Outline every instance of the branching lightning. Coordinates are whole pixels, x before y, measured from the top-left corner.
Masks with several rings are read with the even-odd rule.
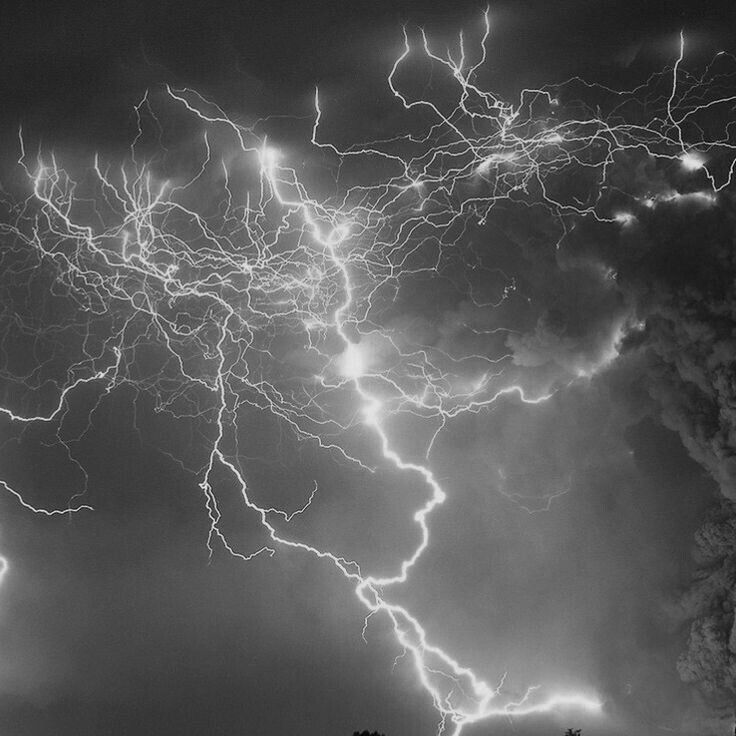
[[[486,12],[475,62],[461,33],[456,51],[438,54],[423,30],[415,47],[406,30],[403,49],[387,76],[390,91],[407,113],[424,121],[422,131],[345,147],[321,140],[325,107],[317,91],[311,143],[342,167],[362,166],[364,181],[334,187],[338,194],[319,197],[258,128],[239,125],[220,108],[189,89],[166,89],[165,101],[204,128],[199,162],[188,179],[167,180],[158,175],[155,161],[140,158],[146,122],[159,123],[148,94],[136,108],[137,132],[128,161],[113,167],[97,157],[78,182],[50,155],[28,156],[22,134],[20,163],[32,183],[32,193],[0,228],[10,245],[5,257],[17,279],[38,267],[53,271],[55,287],[74,307],[81,340],[49,410],[24,412],[2,405],[0,412],[11,425],[50,423],[74,464],[73,445],[82,437],[63,434],[72,397],[86,386],[99,392],[96,407],[113,389],[126,385],[153,395],[157,411],[199,420],[209,427],[207,461],[196,474],[209,524],[207,546],[211,555],[218,546],[244,561],[290,548],[329,562],[352,585],[368,616],[384,616],[439,716],[438,732],[459,736],[467,725],[496,716],[521,716],[571,707],[598,713],[603,703],[588,693],[541,693],[535,685],[520,699],[511,699],[430,639],[419,618],[392,598],[393,589],[405,583],[431,544],[430,519],[448,495],[431,468],[430,453],[435,439],[450,420],[464,413],[484,411],[504,397],[532,404],[546,401],[559,386],[534,392],[511,369],[511,355],[455,354],[391,331],[381,320],[383,306],[411,279],[442,276],[450,259],[461,258],[464,235],[487,222],[502,203],[542,210],[565,232],[582,216],[624,227],[635,225],[637,211],[683,195],[712,204],[733,181],[736,149],[728,123],[719,135],[707,138],[701,118],[728,109],[736,97],[723,92],[732,81],[731,58],[720,54],[699,78],[683,70],[684,36],[674,67],[623,93],[573,79],[553,89],[524,89],[515,106],[479,87],[491,26]],[[413,512],[417,540],[412,552],[388,572],[368,574],[356,560],[291,537],[282,526],[309,509],[318,491],[316,484],[305,503],[291,513],[259,502],[238,459],[238,412],[245,408],[266,412],[298,438],[370,473],[378,462],[425,484],[427,500]],[[621,156],[635,156],[682,168],[703,184],[688,196],[669,191],[625,193],[611,205],[612,172]],[[241,550],[222,529],[216,474],[224,472],[237,484],[245,508],[259,520],[269,542],[254,550]],[[453,101],[414,97],[402,82],[415,56],[443,72],[456,91]],[[434,428],[423,461],[407,460],[387,421],[402,414]],[[318,366],[313,375],[284,376],[292,367],[279,338],[285,336]],[[50,515],[92,510],[74,497],[65,508],[46,509],[28,501],[22,491],[1,480],[3,488],[29,511]],[[608,102],[607,114],[591,110],[573,96],[590,89]],[[147,371],[141,356],[152,345],[159,355],[156,371]],[[567,197],[563,184],[576,175],[586,184]],[[371,340],[380,340],[388,359],[370,355]],[[509,281],[498,303],[513,295],[515,285]],[[31,391],[40,386],[23,377],[17,380]],[[0,582],[10,567],[0,557]],[[93,409],[82,435],[93,425]],[[221,186],[213,200],[212,181]]]

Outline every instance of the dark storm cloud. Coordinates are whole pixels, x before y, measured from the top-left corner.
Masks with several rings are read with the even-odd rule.
[[[549,269],[545,268],[543,273],[537,271],[530,276],[527,287],[541,313],[538,318],[533,332],[509,336],[507,343],[513,354],[515,364],[528,367],[540,366],[546,363],[555,363],[566,375],[577,376],[589,374],[611,361],[615,354],[614,346],[623,331],[627,315],[626,307],[610,277],[610,273],[603,267],[590,264],[576,264],[571,267],[554,263],[549,265],[556,268],[556,275],[550,278]]]
[[[627,204],[636,219],[623,226],[588,221],[578,225],[561,241],[559,250],[542,250],[535,260],[542,265],[554,260],[556,268],[544,268],[547,285],[531,290],[539,301],[540,317],[534,329],[508,339],[516,363],[530,365],[555,363],[571,375],[586,365],[611,366],[593,381],[607,383],[630,425],[648,413],[677,434],[693,458],[709,472],[726,498],[736,498],[736,373],[734,368],[736,309],[733,287],[736,276],[736,219],[731,195],[703,195],[704,179],[692,174],[688,180],[676,167],[664,170],[638,158],[624,162],[617,175],[625,191],[640,199]],[[732,596],[734,553],[728,537],[733,528],[733,505],[725,501],[697,535],[699,579],[685,598],[683,617],[693,619],[688,647],[679,664],[680,675],[712,695],[733,698],[733,664],[736,653]],[[580,451],[561,448],[558,456],[573,464]],[[616,362],[599,360],[608,348],[620,356]],[[574,278],[580,278],[585,286],[576,286]],[[611,208],[619,206],[612,195]]]
[[[616,273],[616,285],[639,326],[622,345],[622,350],[644,354],[648,362],[645,386],[660,407],[663,424],[677,431],[695,459],[707,468],[720,485],[724,495],[733,498],[736,493],[736,380],[733,362],[736,346],[733,331],[736,317],[733,284],[736,273],[734,242],[736,227],[732,203],[726,195],[714,201],[681,196],[637,211],[637,222],[623,229],[614,241],[603,226],[581,227],[562,247],[574,254],[596,252],[604,264]]]

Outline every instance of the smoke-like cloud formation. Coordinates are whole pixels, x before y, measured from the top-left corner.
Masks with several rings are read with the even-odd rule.
[[[626,220],[614,225],[589,219],[576,225],[544,259],[531,254],[545,274],[548,287],[534,290],[541,302],[537,324],[523,335],[507,338],[516,363],[523,365],[555,364],[568,377],[598,374],[593,380],[608,385],[619,408],[632,424],[648,413],[677,434],[691,455],[716,481],[724,497],[696,535],[695,560],[699,567],[695,582],[682,600],[676,615],[691,626],[686,650],[677,666],[682,679],[698,686],[711,703],[732,704],[735,690],[736,635],[733,593],[736,585],[735,522],[736,476],[736,357],[734,280],[736,276],[736,220],[732,195],[707,193],[707,182],[701,171],[688,173],[674,166],[661,167],[632,155],[617,168],[618,184],[632,196],[625,201]],[[612,209],[617,206],[617,194],[609,194]]]

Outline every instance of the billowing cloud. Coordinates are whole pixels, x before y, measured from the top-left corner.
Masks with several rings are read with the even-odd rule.
[[[662,166],[643,153],[623,156],[611,173],[613,188],[604,196],[611,215],[627,213],[615,222],[602,222],[591,217],[575,223],[559,241],[528,238],[522,249],[528,263],[518,283],[529,285],[530,300],[528,328],[506,337],[516,367],[554,370],[560,387],[593,377],[611,393],[610,411],[633,426],[645,413],[679,435],[685,448],[716,482],[724,498],[696,535],[695,558],[697,577],[680,603],[680,621],[690,628],[687,646],[676,667],[683,680],[696,686],[713,705],[736,693],[736,634],[734,628],[734,590],[736,586],[736,384],[736,247],[736,215],[731,195],[709,193],[704,173],[670,165]],[[569,449],[561,453],[570,460],[575,454]]]

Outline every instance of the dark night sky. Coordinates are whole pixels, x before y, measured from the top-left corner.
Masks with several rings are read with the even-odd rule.
[[[0,591],[0,736],[286,736],[342,736],[367,727],[394,736],[434,734],[435,715],[405,661],[392,668],[396,647],[385,622],[370,623],[367,647],[360,637],[364,611],[333,569],[292,551],[241,563],[217,551],[210,561],[206,550],[207,523],[196,482],[157,448],[188,439],[187,431],[152,413],[150,399],[123,387],[98,406],[92,434],[79,447],[96,513],[50,518],[29,514],[10,496],[0,495],[0,551],[12,565]],[[668,398],[678,392],[659,375],[649,386],[650,358],[634,344],[607,370],[562,392],[538,408],[505,398],[491,412],[463,417],[449,424],[433,453],[433,466],[451,497],[432,523],[436,542],[402,598],[416,610],[431,633],[461,659],[495,682],[507,671],[512,690],[532,681],[594,689],[607,702],[604,719],[572,715],[482,723],[463,736],[550,736],[579,725],[587,736],[658,733],[664,727],[684,736],[723,733],[709,721],[714,711],[678,678],[675,663],[688,638],[680,597],[693,575],[692,538],[725,486],[711,462],[687,441],[688,425]],[[2,161],[4,173],[17,157],[17,126],[34,146],[82,155],[123,150],[134,131],[132,109],[145,90],[166,83],[196,88],[244,121],[265,114],[311,115],[315,83],[330,111],[325,132],[348,139],[384,135],[395,119],[384,80],[401,45],[401,24],[424,25],[435,38],[451,38],[460,27],[475,28],[485,4],[413,2],[228,2],[56,4],[18,3],[4,10],[0,24]],[[493,84],[504,93],[574,75],[628,86],[673,61],[678,30],[685,28],[694,60],[730,46],[736,21],[732,3],[529,1],[490,4],[493,31],[489,57]],[[389,470],[368,477],[304,447],[282,460],[273,428],[264,423],[244,443],[254,486],[273,491],[287,508],[301,505],[316,479],[321,489],[313,508],[294,524],[299,533],[379,568],[413,545],[411,511],[421,493]],[[504,240],[498,263],[512,271],[531,298],[512,303],[504,315],[530,333],[542,313],[561,312],[582,337],[547,359],[562,373],[602,341],[607,326],[624,305],[661,316],[659,295],[693,272],[682,250],[674,250],[670,272],[661,274],[664,225],[654,219],[640,242],[649,260],[619,254],[594,227],[569,244],[569,264],[582,252],[615,266],[625,281],[614,295],[581,271],[547,274],[554,255],[537,256]],[[79,483],[79,473],[52,447],[48,428],[19,433],[2,419],[0,476],[29,489],[32,501],[63,504]],[[671,208],[668,215],[691,245],[703,230],[733,245],[733,201],[730,214],[712,224]],[[427,316],[426,334],[462,349],[455,326],[464,316],[458,299]],[[264,541],[233,499],[229,532],[251,549]],[[507,495],[541,496],[557,488],[566,490],[546,512],[528,514]],[[284,124],[283,137],[309,135],[309,120]],[[97,396],[92,389],[77,396],[75,410],[83,414]],[[657,332],[651,352],[663,356]]]
[[[5,10],[2,28],[2,118],[14,127],[19,121],[40,134],[102,144],[127,139],[130,108],[148,84],[164,81],[188,84],[237,104],[253,115],[252,107],[279,112],[311,111],[311,90],[315,84],[324,85],[342,98],[350,98],[356,74],[377,93],[384,88],[385,74],[399,47],[401,23],[420,26],[449,39],[461,27],[476,23],[484,3],[379,2],[259,3],[217,2],[120,3],[84,4],[19,3]],[[642,58],[658,69],[670,60],[667,37],[685,27],[691,39],[691,52],[727,47],[734,19],[731,3],[641,2],[588,3],[571,0],[551,3],[531,0],[493,4],[494,36],[490,57],[501,87],[513,87],[530,80],[548,84],[585,69],[594,72],[631,57],[632,49],[643,43]]]

